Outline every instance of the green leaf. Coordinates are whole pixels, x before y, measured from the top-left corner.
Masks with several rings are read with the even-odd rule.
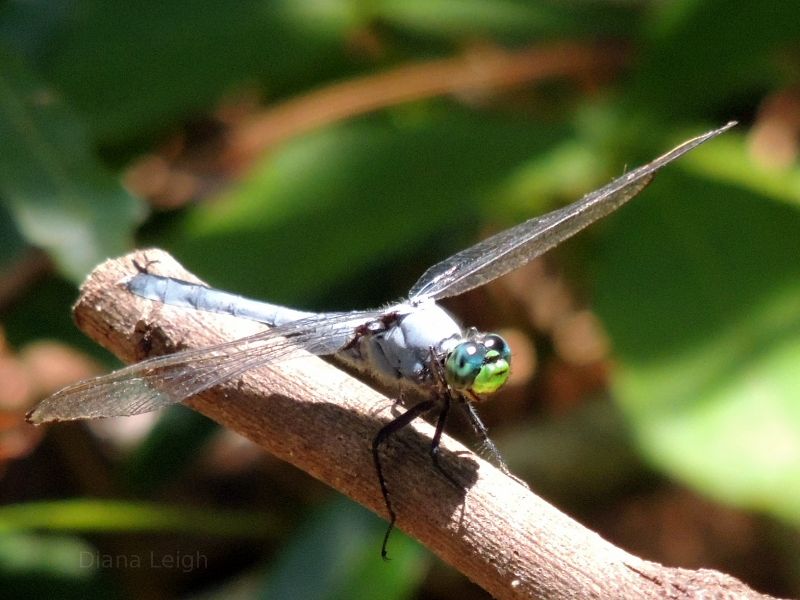
[[[24,238],[17,228],[11,213],[7,210],[6,206],[0,203],[0,279],[4,276],[6,270],[13,266],[15,262],[21,259],[28,248]]]
[[[167,483],[175,480],[197,457],[203,446],[218,429],[218,424],[201,414],[182,406],[173,406],[163,411],[155,424],[144,439],[128,455],[120,471],[120,485],[138,496],[149,494]]]
[[[156,503],[85,499],[76,499],[48,502],[34,502],[0,507],[0,532],[6,533],[29,529],[45,529],[54,531],[119,532],[179,532],[195,535],[212,535],[251,538],[266,538],[274,535],[276,527],[272,520],[260,513],[213,510],[163,505]]]
[[[2,583],[2,596],[8,598],[33,598],[53,596],[53,590],[58,590],[58,598],[64,600],[80,600],[120,598],[119,588],[99,569],[93,557],[97,556],[97,549],[78,537],[5,532],[0,538],[0,579]]]
[[[588,32],[595,36],[614,31],[630,30],[633,11],[627,6],[619,5],[583,3],[567,3],[556,0],[540,0],[536,2],[521,0],[440,0],[433,2],[422,0],[381,0],[371,3],[372,15],[397,27],[405,28],[417,35],[442,36],[458,40],[468,37],[482,38],[490,36],[507,41],[547,37]]]
[[[756,508],[800,524],[800,407],[798,393],[800,378],[800,211],[752,192],[758,185],[743,187],[689,175],[674,168],[660,175],[639,201],[622,210],[613,218],[599,266],[597,307],[611,334],[619,363],[614,382],[615,391],[645,453],[653,463],[711,496],[745,507]],[[680,166],[704,164],[703,149]],[[737,179],[747,179],[747,169]]]
[[[93,574],[91,569],[81,569],[79,562],[76,557],[83,553],[90,553],[94,550],[87,542],[71,537],[44,536],[24,533],[11,533],[5,532],[0,538],[0,570],[7,575],[14,572],[22,572],[39,570],[79,579],[89,578]]]
[[[0,138],[5,142],[0,156],[0,200],[5,202],[23,236],[32,244],[47,250],[65,275],[78,283],[92,267],[107,257],[120,254],[130,248],[132,231],[143,215],[142,208],[97,161],[79,122],[50,87],[46,85],[16,57],[0,49]]]
[[[85,0],[71,5],[69,15],[56,21],[37,4],[17,4],[7,9],[5,39],[16,48],[25,48],[29,59],[81,114],[86,115],[93,139],[115,144],[173,127],[175,121],[207,113],[224,95],[263,81],[272,95],[281,95],[334,75],[346,65],[344,38],[356,14],[345,0],[305,3],[288,0],[242,0],[230,6],[187,0],[164,2],[145,0],[134,3]]]
[[[796,42],[800,5],[793,2],[771,1],[755,3],[737,0],[678,0],[655,4],[650,14],[649,37],[644,40],[637,68],[632,75],[629,94],[625,101],[629,106],[644,107],[650,113],[659,116],[661,123],[676,115],[708,115],[713,110],[730,109],[732,99],[737,100],[766,86],[781,85],[780,65],[782,48],[788,49]],[[728,114],[721,120],[737,116]]]
[[[347,280],[359,280],[376,295],[373,300],[381,303],[406,291],[421,272],[394,274],[385,265],[427,245],[434,250],[440,242],[446,251],[430,252],[431,260],[445,257],[448,252],[471,239],[479,212],[510,177],[552,145],[562,132],[533,121],[471,115],[455,111],[444,114],[435,113],[409,122],[376,118],[347,123],[294,141],[264,160],[234,191],[189,213],[181,224],[149,240],[169,249],[192,269],[213,283],[252,296],[293,303],[323,294]],[[373,285],[375,278],[366,274],[381,268],[381,286]]]
[[[260,598],[295,598],[307,600],[327,600],[357,598],[379,598],[389,600],[398,600],[411,597],[424,576],[429,557],[421,546],[396,530],[390,539],[389,552],[392,562],[383,561],[379,552],[386,524],[372,513],[341,497],[317,512],[302,528],[271,565]]]

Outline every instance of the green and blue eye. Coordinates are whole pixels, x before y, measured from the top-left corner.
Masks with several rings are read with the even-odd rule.
[[[500,336],[496,334],[489,334],[480,338],[461,343],[452,350],[445,361],[445,376],[449,385],[456,390],[469,391],[479,394],[487,394],[495,392],[506,383],[510,372],[511,351],[506,341]]]

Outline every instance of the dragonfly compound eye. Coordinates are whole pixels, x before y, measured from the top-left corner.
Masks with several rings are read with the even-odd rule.
[[[462,343],[455,347],[448,357],[445,364],[445,373],[448,383],[456,390],[468,390],[478,394],[486,394],[494,392],[506,383],[510,370],[510,351],[507,344],[500,336],[491,335],[479,342],[471,341]]]
[[[504,338],[497,334],[488,334],[483,338],[482,342],[487,349],[487,351],[495,350],[503,360],[509,363],[511,358],[511,350],[508,344]]]

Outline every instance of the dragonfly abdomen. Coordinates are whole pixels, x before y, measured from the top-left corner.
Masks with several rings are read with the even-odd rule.
[[[125,283],[129,291],[141,297],[174,306],[222,314],[226,314],[263,323],[269,326],[279,326],[292,321],[312,316],[315,314],[255,300],[202,285],[140,271]]]

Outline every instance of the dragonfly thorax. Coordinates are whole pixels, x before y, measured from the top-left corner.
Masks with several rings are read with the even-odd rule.
[[[481,334],[473,333],[470,338],[456,345],[447,355],[444,366],[447,383],[455,390],[472,392],[479,395],[489,394],[495,392],[506,383],[510,373],[511,350],[508,344],[499,334]]]
[[[474,329],[464,330],[446,311],[433,301],[429,301],[401,304],[388,308],[384,314],[388,316],[367,326],[366,331],[348,351],[338,355],[348,364],[373,376],[386,385],[398,385],[422,390],[445,384],[457,392],[469,393],[473,397],[491,394],[504,385],[509,376],[511,353],[507,343],[500,335],[480,333]],[[437,376],[445,380],[437,384]],[[437,361],[438,367],[433,366],[432,361]]]
[[[430,362],[432,358],[443,361],[453,348],[465,341],[462,327],[443,309],[432,301],[399,304],[385,309],[384,316],[366,327],[366,333],[361,336],[343,352],[336,355],[346,363],[370,376],[388,388],[405,387],[424,391],[434,384]]]

